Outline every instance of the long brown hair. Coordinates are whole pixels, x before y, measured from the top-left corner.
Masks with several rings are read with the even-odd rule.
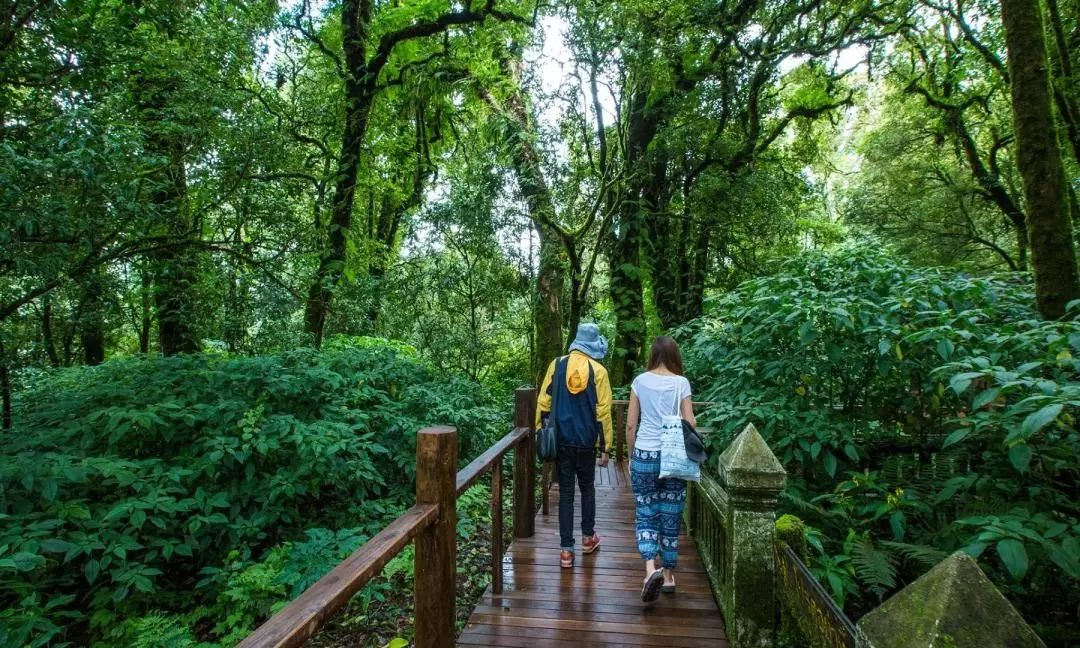
[[[659,336],[653,341],[648,358],[647,370],[652,371],[662,365],[669,371],[680,376],[684,375],[684,368],[678,344],[670,336]]]

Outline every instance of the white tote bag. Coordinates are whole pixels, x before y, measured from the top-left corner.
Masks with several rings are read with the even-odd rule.
[[[681,415],[677,388],[675,394],[674,414],[662,416],[661,435],[661,456],[659,478],[673,478],[696,482],[700,481],[700,466],[686,455]]]

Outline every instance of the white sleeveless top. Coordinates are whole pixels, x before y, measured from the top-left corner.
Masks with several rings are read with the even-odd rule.
[[[666,415],[679,415],[681,401],[691,396],[691,387],[689,382],[684,376],[670,375],[663,375],[647,372],[636,377],[631,386],[632,392],[638,397],[640,405],[640,417],[636,435],[635,448],[645,451],[659,451],[661,447],[661,431],[662,417]]]

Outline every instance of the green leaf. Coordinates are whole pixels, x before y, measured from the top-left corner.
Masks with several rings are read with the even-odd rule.
[[[995,400],[998,396],[999,392],[999,388],[989,388],[979,393],[973,401],[972,409],[976,410],[980,409]]]
[[[1049,558],[1073,579],[1080,580],[1080,560],[1075,556],[1071,555],[1059,547],[1052,547],[1049,551]]]
[[[825,453],[824,464],[826,471],[830,477],[834,477],[836,472],[837,464],[837,460],[830,450]]]
[[[942,444],[943,449],[960,442],[966,438],[970,432],[970,428],[961,428],[949,434],[945,439]]]
[[[46,479],[42,485],[42,496],[49,502],[53,502],[56,498],[58,489],[58,485],[56,479]]]
[[[941,357],[942,359],[947,361],[951,356],[954,350],[954,345],[949,339],[940,339],[936,348],[937,352]]]
[[[980,377],[984,374],[977,372],[965,372],[954,375],[950,379],[950,386],[957,395],[961,394],[966,391],[973,379]]]
[[[100,573],[100,563],[94,559],[89,560],[84,568],[84,573],[89,584],[93,584]]]
[[[42,551],[49,553],[66,553],[77,546],[69,542],[64,540],[52,538],[42,541],[41,546]]]
[[[890,515],[889,522],[895,540],[899,542],[903,542],[906,529],[906,517],[902,511],[895,511]]]
[[[1018,580],[1022,579],[1026,574],[1028,567],[1028,557],[1023,543],[1009,537],[998,542],[996,546],[997,553],[1003,562],[1006,568],[1013,577]]]
[[[1029,445],[1025,443],[1020,443],[1009,449],[1009,459],[1013,466],[1021,473],[1026,473],[1028,469],[1032,456],[1032,451]]]
[[[18,572],[29,572],[45,565],[45,561],[44,557],[28,552],[18,552],[7,558],[0,560],[0,567],[6,567]]]
[[[1063,403],[1053,403],[1040,409],[1026,417],[1021,427],[1022,433],[1026,436],[1031,436],[1056,419],[1063,409]]]

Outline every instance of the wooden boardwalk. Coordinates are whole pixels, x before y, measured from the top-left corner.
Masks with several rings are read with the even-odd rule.
[[[515,540],[504,557],[505,582],[503,595],[493,595],[489,586],[458,639],[458,646],[499,646],[541,648],[547,646],[626,646],[727,647],[723,621],[713,597],[693,538],[682,536],[676,594],[662,594],[660,600],[646,608],[639,599],[644,572],[634,538],[634,499],[630,488],[627,468],[612,461],[607,468],[597,468],[597,532],[603,541],[600,549],[589,557],[580,554],[580,492],[575,499],[575,526],[578,554],[573,570],[559,568],[558,487],[552,486],[550,515],[537,515],[535,537]]]

